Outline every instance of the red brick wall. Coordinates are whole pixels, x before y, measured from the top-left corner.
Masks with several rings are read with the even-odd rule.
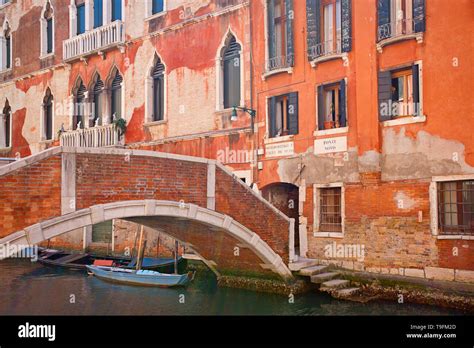
[[[245,222],[245,226],[258,234],[263,240],[267,242],[272,249],[288,262],[289,225],[287,221],[282,217],[278,215],[269,207],[257,198],[253,197],[252,193],[217,167],[216,174],[216,210],[220,212],[228,215],[240,222]]]
[[[381,182],[375,178],[366,178],[363,184],[346,184],[345,189],[345,229],[344,238],[322,238],[313,236],[313,223],[308,223],[308,232],[309,255],[313,257],[325,259],[324,247],[334,242],[338,244],[359,244],[365,246],[365,255],[364,264],[366,268],[382,267],[389,268],[422,268],[426,266],[474,270],[474,241],[460,240],[438,240],[431,232],[430,221],[429,182],[418,181],[388,182]],[[304,211],[308,216],[308,222],[312,221],[312,209],[307,208],[313,200],[307,191],[307,200]],[[402,198],[404,210],[398,207],[398,198]],[[418,221],[418,211],[422,211],[422,222]],[[457,247],[457,255],[453,255],[453,247]]]
[[[0,237],[3,237],[31,225],[50,218],[61,215],[61,155],[55,156],[15,171],[7,175],[0,176]]]
[[[77,154],[77,171],[76,196],[78,209],[89,207],[93,205],[118,201],[150,199],[180,201],[206,207],[207,201],[207,165],[202,163],[186,162],[162,158],[140,157],[131,156],[127,162],[125,156],[113,155],[95,155]]]

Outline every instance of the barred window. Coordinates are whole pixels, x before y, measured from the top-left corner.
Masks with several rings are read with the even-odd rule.
[[[458,181],[442,182],[438,183],[438,221],[440,233],[446,235],[457,235],[461,234],[468,235],[474,235],[474,180],[469,180],[465,181]]]
[[[325,232],[342,232],[341,204],[341,187],[334,187],[330,188],[320,188],[320,217],[319,215],[320,226],[319,230]]]

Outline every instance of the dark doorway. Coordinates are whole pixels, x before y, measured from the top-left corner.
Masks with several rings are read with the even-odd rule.
[[[265,186],[262,190],[262,196],[282,212],[290,218],[294,218],[295,220],[294,232],[295,240],[294,242],[295,246],[295,252],[299,253],[299,188],[293,184],[285,183],[276,183]]]

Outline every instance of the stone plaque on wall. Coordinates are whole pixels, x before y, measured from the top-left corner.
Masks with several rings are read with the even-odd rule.
[[[320,139],[316,139],[314,145],[314,150],[315,154],[326,154],[330,153],[343,152],[347,151],[347,136],[337,137]]]
[[[273,157],[290,156],[294,154],[294,143],[292,142],[285,142],[283,143],[269,144],[265,146],[266,157],[269,158]]]

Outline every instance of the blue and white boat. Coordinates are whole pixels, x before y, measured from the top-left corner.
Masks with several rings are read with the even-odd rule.
[[[88,271],[96,277],[107,281],[125,284],[145,286],[166,287],[186,286],[194,277],[194,272],[189,272],[186,274],[169,274],[148,270],[134,270],[114,267],[86,265]]]

